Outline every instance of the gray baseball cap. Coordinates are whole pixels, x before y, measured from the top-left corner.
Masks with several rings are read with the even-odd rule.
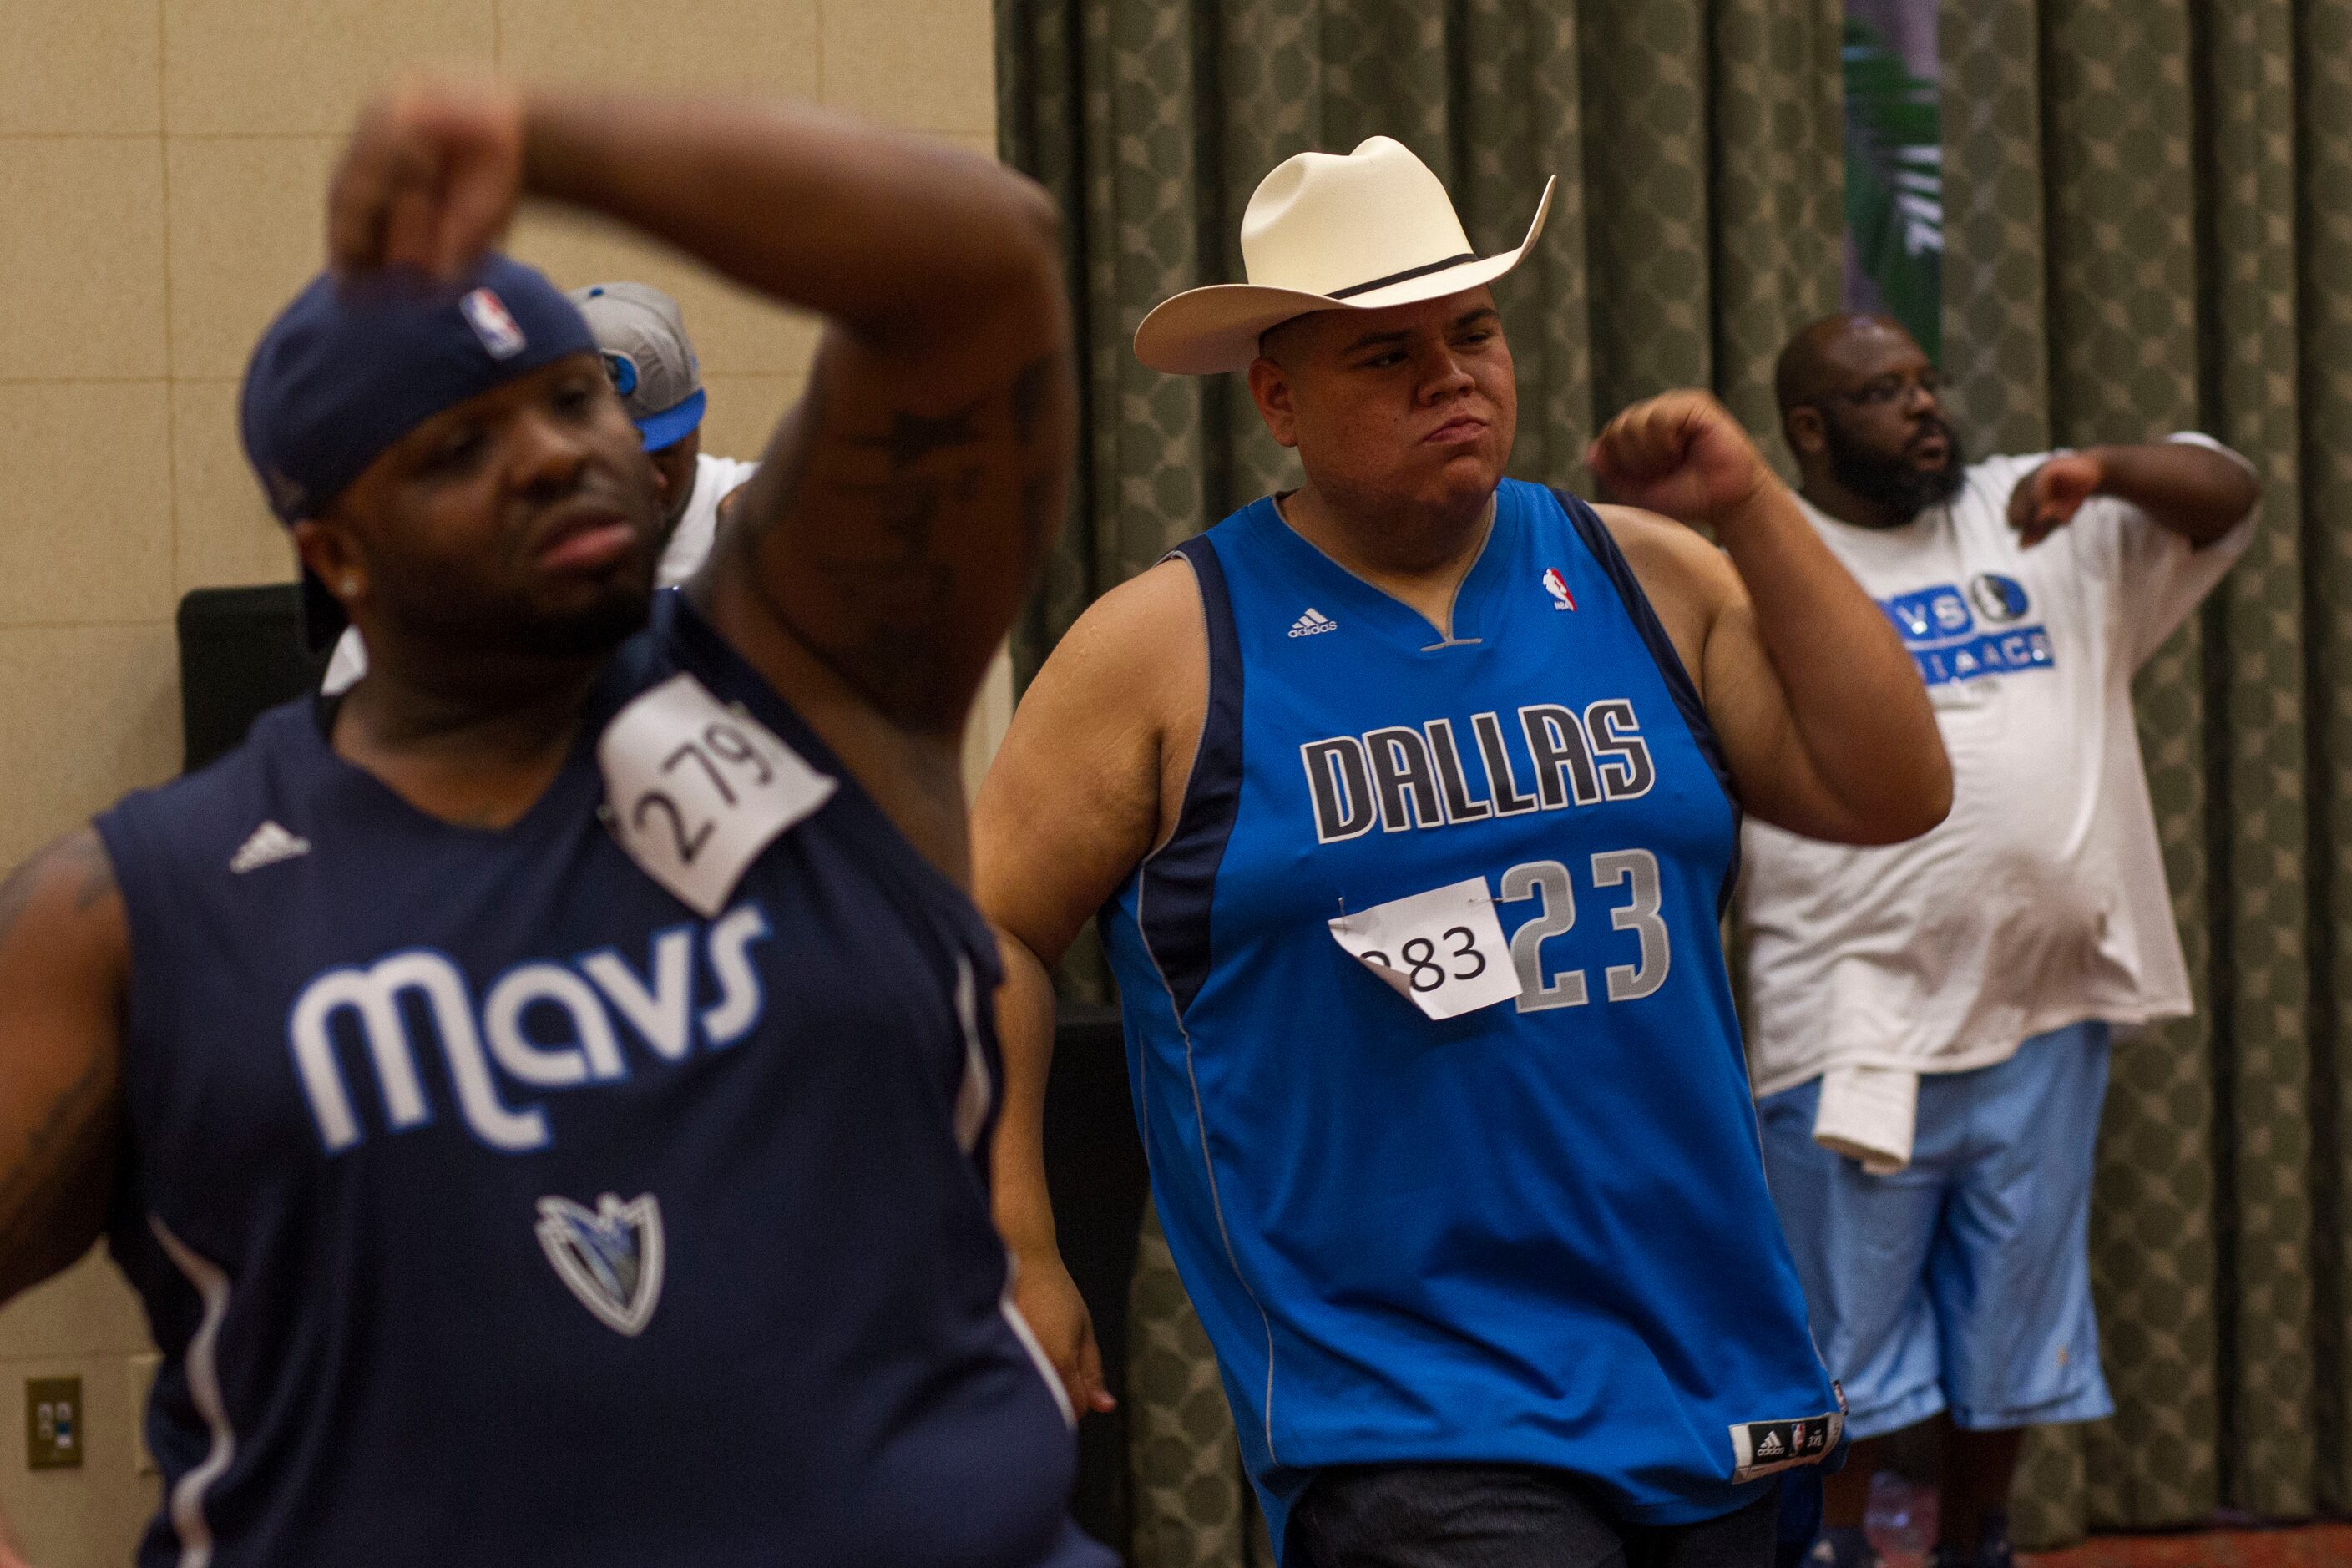
[[[700,425],[706,405],[698,361],[677,302],[663,291],[637,282],[619,281],[588,286],[570,292],[592,331],[609,376],[641,434],[646,450],[660,450],[678,442]]]

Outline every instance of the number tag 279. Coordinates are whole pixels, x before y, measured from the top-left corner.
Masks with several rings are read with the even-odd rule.
[[[1481,876],[1328,921],[1335,942],[1433,1019],[1451,1018],[1519,994],[1522,984],[1509,955],[1486,879]]]
[[[783,831],[817,810],[837,789],[837,781],[816,771],[779,737],[746,711],[723,705],[693,675],[681,673],[635,697],[614,716],[598,741],[598,756],[605,782],[604,820],[622,847],[649,876],[706,918],[716,917],[751,862]]]

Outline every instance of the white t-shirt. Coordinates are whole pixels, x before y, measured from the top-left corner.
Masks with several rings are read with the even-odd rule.
[[[1961,495],[1896,530],[1867,531],[1804,509],[1822,538],[1897,625],[1925,679],[1955,777],[1954,806],[1937,829],[1902,845],[1857,848],[1803,839],[1750,819],[1744,832],[1740,908],[1748,928],[1748,1056],[1757,1094],[1776,1093],[1845,1062],[1923,1073],[1968,1070],[2006,1060],[2024,1039],[2089,1017],[2132,1025],[2190,1012],[2190,990],[2171,911],[2134,719],[2130,679],[2247,548],[2252,516],[2200,552],[2127,503],[2096,497],[2038,547],[2023,549],[2006,520],[2011,492],[2045,457],[1994,458],[1969,468]]]
[[[656,586],[667,587],[685,581],[699,569],[713,546],[719,501],[748,480],[756,470],[756,463],[700,454],[697,459],[696,481],[685,510],[656,568]],[[337,697],[357,683],[367,669],[366,650],[356,626],[347,626],[337,641],[321,682],[321,694]]]
[[[706,455],[698,456],[695,485],[686,508],[658,564],[656,577],[657,585],[667,586],[685,582],[699,569],[713,549],[719,504],[727,496],[750,480],[756,470],[757,463]]]

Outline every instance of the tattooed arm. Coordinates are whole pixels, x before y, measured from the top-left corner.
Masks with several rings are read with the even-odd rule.
[[[965,861],[959,742],[971,701],[1058,525],[1076,433],[1053,208],[1034,184],[976,154],[783,102],[512,90],[419,81],[366,111],[337,176],[330,214],[331,253],[345,270],[406,262],[455,276],[497,236],[525,193],[598,211],[650,233],[757,290],[826,320],[808,394],[782,425],[694,593],[727,636],[808,718],[924,851],[960,877]]]
[[[95,832],[85,827],[56,842],[0,883],[0,1300],[13,1296],[77,1261],[100,1234],[110,1200],[120,1114],[120,1029],[129,964],[129,929],[110,862]]]

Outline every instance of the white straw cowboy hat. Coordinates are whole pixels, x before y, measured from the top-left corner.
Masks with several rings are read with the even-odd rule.
[[[1271,328],[1302,314],[1331,309],[1376,310],[1435,299],[1489,283],[1522,261],[1543,228],[1555,181],[1548,181],[1527,237],[1515,251],[1477,258],[1442,183],[1411,151],[1391,138],[1374,135],[1345,156],[1307,152],[1283,162],[1257,185],[1243,216],[1241,243],[1248,282],[1194,288],[1160,303],[1139,325],[1133,347],[1142,363],[1165,373],[1200,374],[1243,370],[1257,356],[1259,337]]]

